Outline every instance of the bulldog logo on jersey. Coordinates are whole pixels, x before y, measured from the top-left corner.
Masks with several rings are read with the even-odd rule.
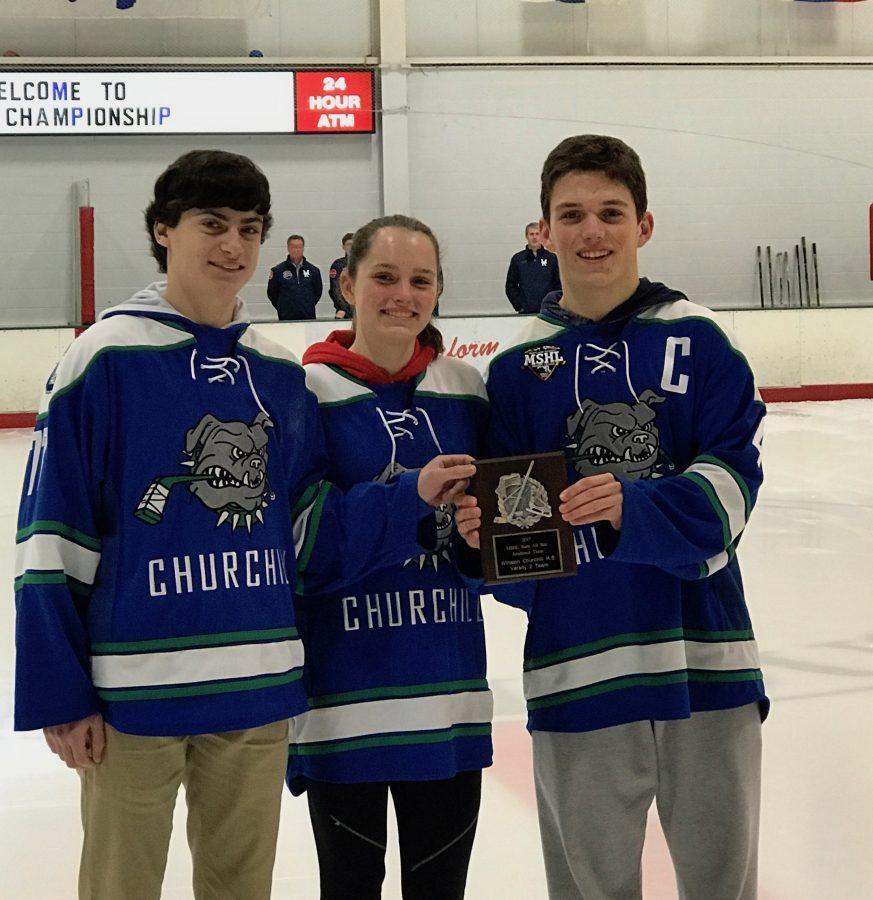
[[[234,531],[242,523],[250,533],[254,520],[264,523],[262,511],[267,505],[267,485],[268,437],[266,429],[273,426],[265,412],[260,412],[251,424],[239,421],[223,421],[208,413],[186,434],[185,454],[188,458],[180,464],[193,470],[188,474],[162,476],[155,479],[145,491],[135,511],[135,517],[148,524],[158,524],[162,520],[171,490],[178,484],[187,484],[189,490],[204,506],[217,514],[216,528],[227,521]]]
[[[654,406],[663,402],[665,398],[650,390],[645,390],[634,405],[621,402],[600,404],[588,399],[582,401],[579,408],[567,420],[568,441],[565,451],[574,468],[584,477],[605,472],[623,476],[631,480],[660,477],[662,473],[656,470],[663,466],[670,468],[661,450]]]
[[[542,345],[525,350],[522,366],[545,382],[553,375],[557,368],[566,362],[560,347],[553,345]]]

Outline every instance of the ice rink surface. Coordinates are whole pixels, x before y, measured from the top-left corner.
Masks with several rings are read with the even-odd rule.
[[[748,599],[773,708],[765,729],[760,900],[864,900],[873,896],[873,478],[873,400],[829,403],[774,404],[770,408],[764,458],[766,481],[740,551]],[[77,778],[46,749],[41,734],[13,734],[11,723],[14,618],[12,549],[19,489],[30,438],[26,431],[0,431],[0,529],[0,582],[7,586],[2,612],[0,659],[0,896],[9,900],[69,900],[74,897],[80,838]],[[482,811],[471,866],[467,896],[473,900],[538,900],[546,897],[531,778],[529,741],[524,725],[520,672],[524,621],[521,613],[486,600],[490,679],[496,698],[495,765],[485,773]],[[318,895],[317,869],[305,801],[285,795],[273,894],[277,900],[314,900]],[[651,819],[645,857],[645,897],[654,900],[677,897],[668,853],[655,818]],[[184,839],[184,799],[180,796],[164,891],[166,900],[190,898],[190,865]],[[392,840],[384,898],[399,898],[396,841]]]

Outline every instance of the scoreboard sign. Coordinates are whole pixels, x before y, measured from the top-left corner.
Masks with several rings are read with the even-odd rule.
[[[296,96],[296,130],[301,133],[337,132],[374,132],[373,91],[373,71],[330,72],[314,71],[299,71],[295,74]]]
[[[239,70],[124,70],[109,68],[102,70],[25,70],[0,70],[0,135],[229,134],[309,134],[374,133],[374,74],[372,69],[334,70],[261,70],[250,68]]]

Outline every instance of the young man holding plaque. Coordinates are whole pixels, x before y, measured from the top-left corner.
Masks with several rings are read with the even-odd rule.
[[[542,174],[542,233],[558,255],[564,290],[545,299],[541,313],[489,368],[488,391],[492,407],[491,454],[498,457],[564,450],[571,486],[551,500],[574,529],[577,575],[495,588],[497,598],[526,608],[529,618],[524,667],[540,824],[550,898],[641,898],[641,858],[648,808],[656,801],[683,898],[748,900],[756,895],[762,721],[768,708],[735,551],[762,481],[760,456],[764,410],[748,362],[708,309],[692,303],[681,293],[638,276],[638,252],[652,237],[653,219],[647,208],[645,179],[637,153],[616,138],[590,135],[567,138],[548,155]],[[478,545],[479,510],[460,510],[458,526],[472,544]]]

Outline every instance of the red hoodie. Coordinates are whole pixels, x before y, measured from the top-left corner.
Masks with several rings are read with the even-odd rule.
[[[367,358],[348,349],[356,338],[353,330],[335,330],[329,334],[326,340],[314,344],[307,349],[303,356],[303,363],[329,363],[340,367],[348,374],[365,382],[375,384],[388,384],[406,381],[423,372],[436,356],[433,347],[422,346],[417,339],[412,355],[404,367],[395,374],[391,374]]]

